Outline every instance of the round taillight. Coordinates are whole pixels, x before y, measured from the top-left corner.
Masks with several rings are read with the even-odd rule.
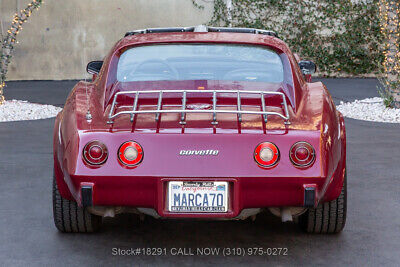
[[[257,146],[254,152],[254,158],[257,164],[263,167],[267,168],[275,166],[278,163],[280,155],[279,150],[276,145],[270,142],[263,142]]]
[[[95,165],[93,166],[101,165],[105,163],[108,157],[108,152],[107,148],[102,142],[98,141],[90,141],[90,142],[86,144],[83,150],[83,158],[86,163],[90,165]]]
[[[314,163],[315,159],[315,152],[314,148],[308,143],[303,141],[302,142],[298,142],[293,145],[290,150],[290,159],[293,164],[297,167],[303,168],[311,166]]]
[[[137,143],[133,141],[127,141],[121,145],[118,151],[118,158],[120,162],[124,165],[129,167],[133,167],[139,164],[143,159],[143,150],[141,146]]]

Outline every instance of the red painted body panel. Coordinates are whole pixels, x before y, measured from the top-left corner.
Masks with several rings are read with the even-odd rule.
[[[78,82],[69,96],[63,110],[56,119],[54,131],[54,157],[55,174],[60,193],[65,198],[80,201],[79,188],[84,183],[93,184],[93,204],[107,206],[125,206],[154,208],[162,217],[235,217],[245,208],[280,206],[302,206],[304,202],[304,185],[312,184],[316,186],[317,203],[337,199],[343,184],[346,156],[346,143],[344,119],[336,109],[328,91],[322,83],[306,83],[291,52],[284,42],[271,36],[231,33],[170,33],[166,34],[149,34],[127,37],[118,42],[105,59],[102,70],[92,83]],[[293,87],[289,93],[285,85],[208,81],[146,82],[127,83],[115,86],[115,68],[120,53],[129,46],[150,44],[162,42],[205,43],[236,43],[266,46],[287,55]],[[263,90],[284,92],[288,99],[291,125],[285,125],[282,119],[271,115],[267,124],[263,123],[261,115],[243,115],[243,121],[239,123],[235,114],[217,114],[219,125],[213,126],[210,114],[187,114],[187,125],[179,125],[179,114],[163,114],[158,124],[154,119],[154,114],[140,114],[132,125],[127,116],[116,117],[114,124],[106,124],[110,105],[110,99],[117,90],[151,90],[157,88],[192,89],[200,85],[212,90],[221,89]],[[170,180],[199,180],[229,181],[231,192],[230,212],[222,214],[172,214],[165,210],[165,198],[166,182]],[[134,169],[123,168],[118,162],[117,151],[122,143],[131,140],[138,142],[144,149],[144,161]],[[82,148],[91,140],[99,140],[107,146],[109,153],[108,161],[101,168],[90,168],[82,160]],[[306,141],[316,149],[316,159],[313,165],[305,169],[296,168],[289,160],[289,149],[297,141]],[[265,141],[273,142],[279,148],[281,155],[279,163],[271,169],[263,169],[254,162],[253,153],[256,146]],[[220,154],[216,157],[193,156],[189,157],[179,156],[179,151],[191,149],[218,149]],[[194,96],[187,105],[207,106],[210,100]],[[243,105],[259,111],[260,107],[254,99],[243,97]],[[226,96],[221,100],[227,109],[236,107],[236,99]],[[139,103],[144,109],[157,104],[155,99],[150,97]],[[267,99],[271,110],[277,109],[280,103],[273,98]],[[180,104],[180,98],[165,99],[172,106]],[[132,104],[132,98],[126,98],[119,101],[119,105]],[[85,117],[88,106],[93,120],[89,123]]]

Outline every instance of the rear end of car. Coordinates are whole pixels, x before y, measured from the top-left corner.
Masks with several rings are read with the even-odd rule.
[[[104,94],[104,113],[92,121],[85,121],[75,137],[76,149],[65,151],[55,164],[58,186],[63,188],[61,194],[77,202],[80,207],[97,216],[111,216],[121,212],[143,213],[158,218],[184,218],[245,219],[267,209],[287,220],[319,205],[337,198],[343,185],[344,169],[343,150],[340,133],[321,123],[323,115],[301,112],[301,102],[298,98],[307,96],[296,95],[296,78],[293,63],[287,53],[269,46],[245,45],[242,41],[232,44],[222,41],[217,44],[196,39],[190,43],[170,43],[130,46],[124,46],[109,59],[107,81],[110,85]],[[328,149],[324,142],[328,132],[334,137]]]
[[[78,193],[88,185],[91,189],[92,206],[106,206],[117,207],[124,206],[154,209],[160,217],[187,217],[232,218],[238,217],[246,209],[274,207],[313,207],[317,202],[317,196],[321,194],[328,177],[321,176],[321,160],[319,150],[319,132],[310,133],[297,131],[283,136],[282,133],[256,134],[192,134],[110,133],[99,136],[87,134],[81,139],[82,145],[91,142],[94,138],[101,139],[109,154],[107,161],[99,168],[88,168],[83,154],[79,156],[80,164],[76,171],[77,175],[71,175]],[[304,167],[295,165],[293,159],[299,156],[306,158],[298,151],[303,148],[310,150],[310,158],[303,161]],[[137,162],[130,166],[127,157]],[[293,149],[297,144],[302,147]]]

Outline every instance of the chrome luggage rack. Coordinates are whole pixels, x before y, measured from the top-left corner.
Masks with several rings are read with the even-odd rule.
[[[290,125],[290,118],[285,95],[281,92],[259,91],[227,90],[153,90],[149,91],[125,91],[117,92],[114,96],[110,111],[108,117],[108,124],[113,124],[113,119],[121,115],[129,115],[132,123],[136,114],[144,114],[155,113],[155,121],[158,121],[161,113],[180,113],[180,124],[186,124],[186,113],[213,113],[213,120],[211,123],[214,125],[218,124],[217,119],[217,114],[222,113],[237,114],[240,123],[242,120],[242,114],[262,115],[265,123],[268,121],[268,115],[273,115],[281,117],[286,125]],[[187,96],[188,93],[205,94],[212,94],[212,109],[187,109],[186,105],[188,97]],[[242,110],[241,94],[257,94],[260,96],[262,111]],[[217,110],[217,100],[218,94],[236,94],[237,100],[237,110]],[[182,103],[180,109],[162,110],[162,101],[164,94],[176,93],[182,94]],[[137,110],[138,106],[139,96],[146,94],[158,94],[157,109],[153,110]],[[266,104],[265,95],[277,95],[282,97],[282,106],[285,114],[274,112],[266,111]],[[117,103],[117,98],[121,95],[135,95],[132,110],[121,111],[114,114]]]

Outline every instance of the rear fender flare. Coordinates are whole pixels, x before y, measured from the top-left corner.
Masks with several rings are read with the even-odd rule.
[[[341,192],[344,183],[345,175],[347,171],[346,162],[346,136],[344,119],[343,115],[339,112],[338,112],[340,130],[341,148],[341,158],[333,175],[330,179],[330,183],[323,197],[322,202],[332,201],[338,198]]]

